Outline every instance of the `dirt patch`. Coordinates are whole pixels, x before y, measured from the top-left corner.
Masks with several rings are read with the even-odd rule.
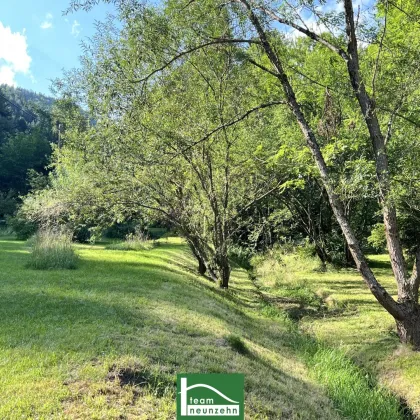
[[[162,371],[152,371],[141,366],[128,366],[124,367],[113,365],[109,370],[106,380],[117,383],[121,387],[129,386],[137,388],[145,388],[155,396],[157,397],[161,397],[174,394],[176,391],[176,378],[170,373]]]

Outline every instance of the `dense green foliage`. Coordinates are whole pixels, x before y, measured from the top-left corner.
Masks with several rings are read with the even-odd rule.
[[[23,89],[2,85],[0,89],[0,219],[13,215],[20,200],[20,196],[26,194],[33,189],[46,187],[45,175],[48,173],[46,168],[52,151],[51,144],[57,139],[53,131],[53,122],[50,113],[53,102],[51,98]]]
[[[53,86],[60,99],[54,106],[51,120],[59,123],[58,142],[47,187],[33,190],[26,198],[16,217],[41,227],[64,226],[78,236],[93,240],[111,227],[137,221],[144,231],[153,223],[166,225],[184,237],[197,261],[199,272],[228,289],[233,262],[249,268],[249,259],[277,245],[299,249],[309,258],[319,258],[319,273],[335,267],[356,267],[376,300],[394,317],[400,341],[420,348],[420,308],[418,300],[420,281],[419,204],[420,122],[418,117],[420,38],[413,22],[419,17],[415,2],[409,0],[405,5],[379,1],[360,14],[351,0],[340,1],[343,10],[310,1],[298,0],[282,4],[241,0],[220,5],[206,0],[187,2],[176,0],[155,3],[115,0],[116,14],[98,25],[96,36],[85,42],[80,67],[66,73]],[[397,297],[387,290],[373,271],[367,253],[388,251],[397,287]],[[323,307],[322,298],[314,295],[309,284],[301,283],[294,289],[282,291],[285,296],[299,294],[300,303]],[[69,10],[91,9],[99,0],[73,1]],[[143,247],[131,238],[116,247],[130,249]],[[281,263],[271,268],[279,279],[288,275]]]

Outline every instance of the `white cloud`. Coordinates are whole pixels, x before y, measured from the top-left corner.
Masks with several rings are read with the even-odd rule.
[[[76,20],[75,19],[72,25],[71,32],[71,34],[75,37],[76,37],[80,34],[81,30],[81,26],[79,22]]]
[[[16,86],[16,83],[14,79],[15,74],[11,67],[7,66],[8,65],[4,65],[0,67],[0,84],[4,84],[12,86]]]
[[[0,84],[4,83],[11,85],[16,85],[15,78],[16,73],[21,73],[30,75],[30,68],[31,58],[28,53],[27,48],[28,48],[25,30],[21,32],[12,32],[11,28],[3,26],[2,22],[0,22],[0,37],[1,41],[0,46]]]
[[[53,23],[52,22],[53,16],[51,13],[47,13],[45,17],[45,20],[40,24],[41,29],[49,29],[53,27]]]

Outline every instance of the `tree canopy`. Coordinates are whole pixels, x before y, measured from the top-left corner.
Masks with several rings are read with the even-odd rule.
[[[354,263],[376,299],[395,319],[401,340],[420,346],[420,317],[418,291],[420,278],[419,217],[419,117],[417,106],[419,91],[419,52],[418,11],[415,2],[378,1],[372,14],[359,12],[351,0],[343,0],[335,11],[313,1],[269,2],[242,0],[220,3],[204,0],[188,2],[171,0],[159,4],[122,0],[114,0],[119,16],[99,25],[96,36],[85,44],[80,68],[67,73],[53,85],[62,98],[60,119],[66,121],[62,146],[55,153],[55,169],[50,188],[30,196],[23,208],[32,219],[89,220],[97,225],[139,213],[167,219],[186,238],[199,264],[200,271],[227,288],[230,274],[229,247],[234,245],[268,246],[280,238],[309,239],[324,263],[336,260]],[[371,234],[385,239],[398,289],[398,299],[391,296],[372,272],[365,254],[371,244],[381,240],[368,239]],[[93,8],[97,0],[73,0],[69,10]],[[411,274],[408,269],[405,252],[416,261]]]

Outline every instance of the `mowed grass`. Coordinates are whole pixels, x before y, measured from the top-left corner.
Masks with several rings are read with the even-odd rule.
[[[380,384],[391,390],[405,400],[414,414],[420,417],[420,353],[412,351],[409,347],[399,343],[393,318],[379,305],[363,282],[357,271],[352,269],[335,270],[331,268],[325,273],[318,271],[312,259],[302,265],[302,260],[295,256],[286,256],[283,265],[273,266],[274,261],[267,261],[260,266],[259,284],[276,302],[280,306],[298,319],[301,330],[316,337],[320,341],[343,352],[378,380]],[[387,254],[370,256],[370,263],[379,280],[396,297],[396,286]]]
[[[177,372],[241,372],[245,374],[246,416],[250,419],[334,419],[340,416],[322,390],[309,375],[291,346],[290,325],[286,322],[261,316],[260,299],[246,273],[238,269],[234,271],[230,291],[222,291],[215,285],[195,274],[194,263],[185,245],[179,239],[163,240],[157,248],[137,252],[107,250],[100,246],[76,246],[80,260],[78,270],[33,270],[26,268],[30,252],[24,243],[0,237],[0,419],[175,419],[175,381]]]

